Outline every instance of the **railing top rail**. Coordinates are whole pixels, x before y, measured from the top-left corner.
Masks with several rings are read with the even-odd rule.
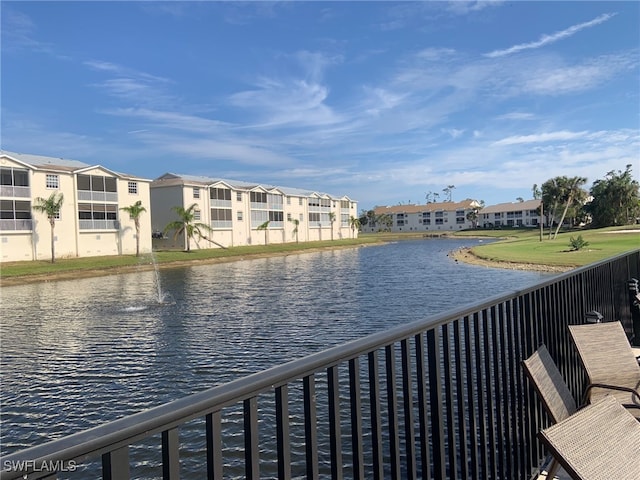
[[[130,444],[140,439],[175,427],[195,418],[218,411],[243,399],[250,398],[263,392],[338,364],[458,319],[463,318],[496,305],[501,304],[602,265],[635,254],[640,254],[640,249],[630,251],[614,257],[558,275],[540,283],[435,315],[425,319],[401,325],[265,370],[179,399],[75,434],[18,452],[4,457],[3,465],[18,460],[48,461],[63,458],[67,460],[96,455]],[[9,478],[5,474],[0,477]]]

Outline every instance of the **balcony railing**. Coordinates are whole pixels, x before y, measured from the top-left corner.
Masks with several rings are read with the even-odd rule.
[[[119,229],[120,224],[118,220],[103,220],[79,219],[79,230],[115,230]]]
[[[0,185],[0,197],[8,197],[31,198],[31,190],[29,186],[22,186],[4,185]]]
[[[156,443],[164,479],[178,479],[187,462],[197,458],[204,471],[189,478],[366,478],[529,479],[544,454],[535,434],[549,423],[522,371],[521,364],[544,341],[577,398],[586,382],[567,332],[567,325],[583,323],[587,312],[596,309],[607,319],[621,320],[629,331],[632,323],[626,282],[640,274],[640,250],[550,278],[535,286],[385,331],[284,364],[65,438],[3,457],[1,479],[40,478],[53,472],[36,470],[44,464],[61,470],[98,457],[103,464],[84,477],[128,480],[136,452],[131,445]],[[201,442],[192,447],[179,443],[180,430],[201,428]]]
[[[78,190],[78,201],[103,202],[118,202],[118,196],[117,192],[88,191],[84,190]]]
[[[2,219],[0,222],[0,231],[31,231],[33,226],[33,220],[29,219]]]

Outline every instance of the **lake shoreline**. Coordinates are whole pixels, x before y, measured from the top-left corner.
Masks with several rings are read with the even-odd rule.
[[[468,264],[479,266],[484,266],[488,268],[498,268],[515,270],[532,271],[552,273],[562,273],[573,269],[576,267],[566,266],[559,266],[539,264],[511,262],[499,261],[492,261],[481,258],[475,255],[472,251],[471,247],[464,247],[450,252],[449,255],[455,262],[462,262]]]

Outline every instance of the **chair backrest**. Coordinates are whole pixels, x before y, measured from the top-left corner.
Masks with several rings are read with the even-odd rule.
[[[534,386],[538,394],[541,399],[545,409],[553,422],[556,423],[572,415],[577,410],[575,401],[561,374],[549,353],[544,344],[539,347],[537,351],[527,359],[522,362],[526,373]]]
[[[606,397],[582,409],[568,418],[540,432],[539,437],[557,461],[561,464],[572,479],[587,480],[637,480],[640,476],[640,423],[611,396]]]
[[[591,383],[605,383],[617,385],[631,385],[640,380],[640,368],[623,328],[621,322],[607,322],[595,324],[570,325],[569,330],[582,362]]]

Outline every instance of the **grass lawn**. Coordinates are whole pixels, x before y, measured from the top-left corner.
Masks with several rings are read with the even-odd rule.
[[[0,264],[0,278],[7,278],[31,275],[62,274],[75,271],[104,270],[110,270],[117,271],[155,262],[161,264],[179,263],[236,257],[245,257],[292,253],[321,248],[334,248],[379,243],[382,239],[373,236],[366,238],[333,240],[310,242],[246,246],[223,249],[217,248],[213,249],[193,250],[189,252],[174,250],[155,251],[153,257],[147,253],[137,257],[132,255],[72,258],[57,258],[55,264],[44,260],[36,261],[8,262]]]
[[[456,236],[488,234],[485,236],[506,238],[501,241],[484,245],[473,247],[471,252],[481,258],[491,261],[513,262],[576,267],[592,263],[621,253],[640,248],[640,227],[636,225],[632,227],[614,227],[602,229],[584,230],[577,230],[559,233],[555,240],[548,240],[548,232],[541,243],[539,240],[539,230],[531,229],[498,230],[477,232],[459,232]],[[570,238],[580,236],[590,244],[579,251],[571,251]],[[626,233],[629,229],[635,231]]]

